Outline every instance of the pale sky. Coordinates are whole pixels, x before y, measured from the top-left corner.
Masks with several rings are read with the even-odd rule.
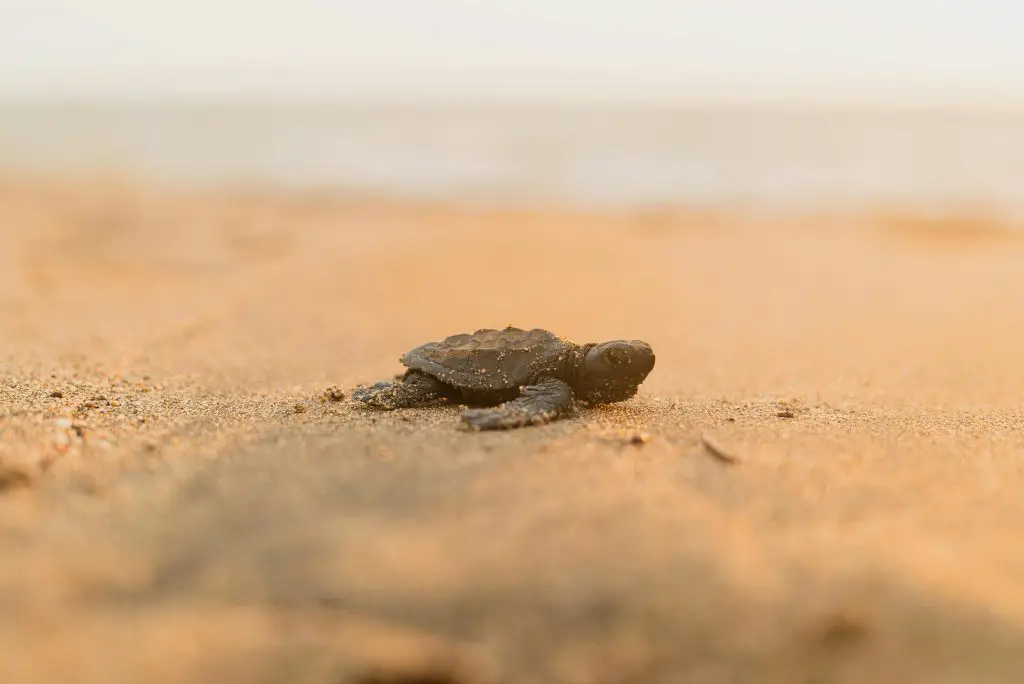
[[[140,96],[186,94],[351,96],[363,94],[420,96],[453,94],[530,95],[622,95],[671,98],[696,94],[807,93],[927,94],[941,98],[971,93],[1024,99],[1024,4],[1010,0],[703,0],[278,0],[0,0],[0,96]]]

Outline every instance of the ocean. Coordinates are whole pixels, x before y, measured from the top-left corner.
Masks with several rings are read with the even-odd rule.
[[[168,183],[277,186],[337,190],[401,198],[456,199],[502,203],[558,203],[600,208],[678,205],[789,208],[819,205],[910,204],[939,207],[962,204],[1019,209],[1024,205],[1024,111],[838,110],[743,108],[548,108],[349,106],[342,105],[138,104],[101,105],[0,104],[0,172],[86,172],[97,171],[138,174]]]

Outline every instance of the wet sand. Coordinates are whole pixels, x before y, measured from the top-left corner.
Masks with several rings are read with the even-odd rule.
[[[490,210],[263,191],[186,193],[110,180],[37,181],[7,177],[0,190],[0,682],[571,682],[1018,682],[1024,675],[1024,410],[1024,370],[1019,343],[1024,327],[1024,231],[982,214],[933,221],[900,210],[776,217],[678,210],[609,214]],[[455,406],[377,414],[327,395],[394,375],[403,350],[450,333],[507,325],[546,327],[577,341],[643,337],[655,347],[658,364],[637,398],[546,426],[504,433],[463,433]]]

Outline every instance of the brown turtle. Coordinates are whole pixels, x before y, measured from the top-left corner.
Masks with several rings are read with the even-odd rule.
[[[482,328],[471,334],[452,335],[440,341],[426,343],[407,352],[399,361],[409,369],[393,382],[381,382],[354,390],[352,399],[376,408],[388,410],[418,406],[442,399],[478,407],[462,413],[462,420],[472,429],[505,429],[546,423],[561,417],[571,410],[575,401],[590,404],[619,402],[633,397],[654,366],[656,356],[648,343],[638,340],[575,344],[543,329],[524,330],[510,326],[502,330]]]

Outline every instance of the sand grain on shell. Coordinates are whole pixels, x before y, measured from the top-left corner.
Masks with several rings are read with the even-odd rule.
[[[413,682],[803,681],[1016,682],[1024,675],[1024,546],[1024,414],[1019,407],[1024,377],[1018,342],[1024,329],[1024,243],[961,218],[952,250],[948,231],[931,236],[928,222],[820,215],[767,220],[736,213],[632,215],[505,212],[275,195],[183,194],[128,184],[15,182],[1,183],[0,285],[0,682]],[[498,434],[459,431],[457,406],[384,413],[364,410],[346,400],[354,386],[394,378],[401,353],[429,339],[507,324],[547,328],[576,341],[645,338],[657,352],[657,368],[633,402],[589,409],[552,425]]]

